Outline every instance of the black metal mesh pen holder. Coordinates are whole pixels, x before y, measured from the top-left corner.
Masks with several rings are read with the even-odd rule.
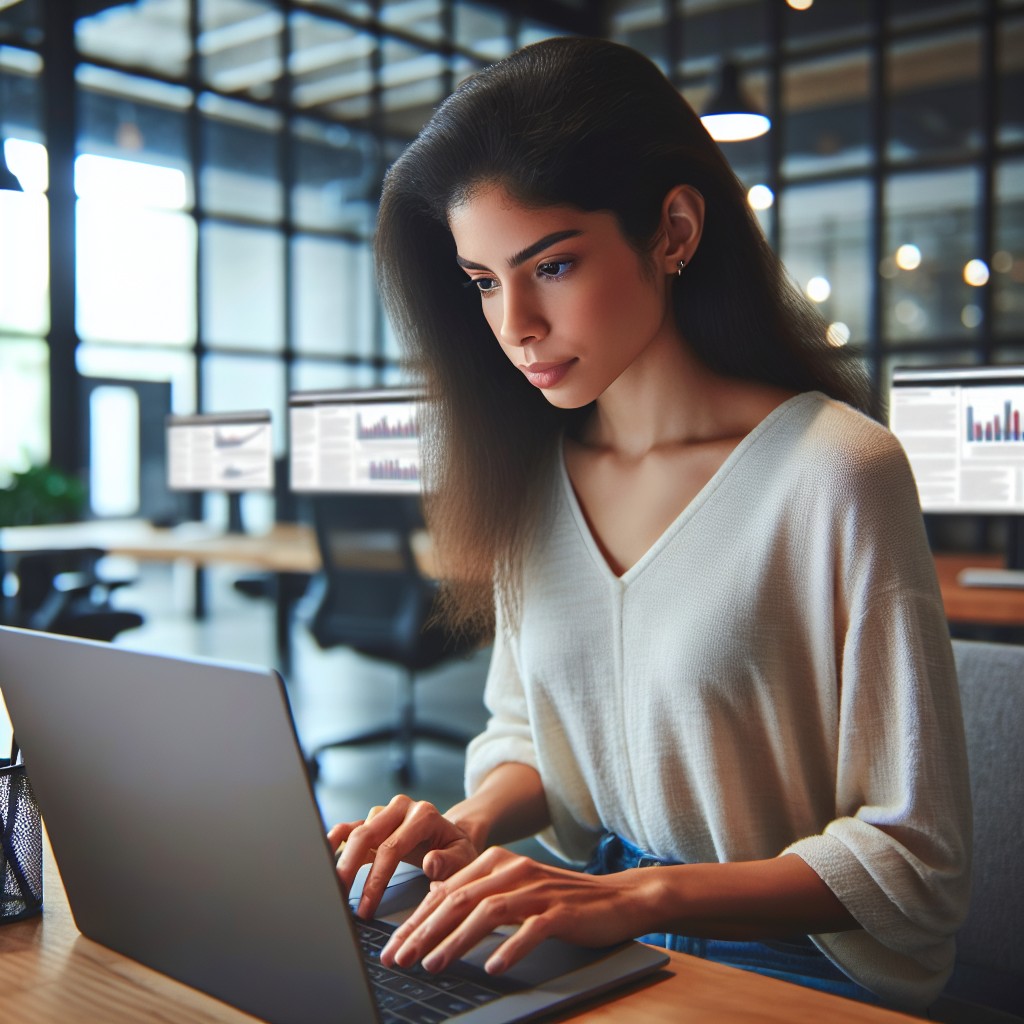
[[[23,919],[42,911],[42,831],[40,814],[24,764],[19,761],[17,744],[8,760],[0,759],[0,883],[0,925]]]

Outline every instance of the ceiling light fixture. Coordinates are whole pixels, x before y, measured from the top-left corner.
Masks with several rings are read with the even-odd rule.
[[[0,136],[0,190],[17,191],[24,191],[20,181],[7,164],[5,153],[4,137]]]
[[[732,60],[726,60],[721,67],[719,85],[701,116],[701,121],[713,139],[718,142],[744,141],[756,138],[766,133],[771,127],[770,119],[755,106],[744,94],[740,85],[738,65]]]

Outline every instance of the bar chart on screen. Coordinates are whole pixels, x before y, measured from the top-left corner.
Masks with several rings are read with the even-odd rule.
[[[973,388],[965,392],[966,409],[965,407],[966,440],[969,444],[994,442],[1011,443],[1022,441],[1020,409],[1015,407],[1012,400],[995,401]]]

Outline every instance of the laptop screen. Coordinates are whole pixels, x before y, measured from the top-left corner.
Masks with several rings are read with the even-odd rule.
[[[384,388],[297,392],[289,396],[289,469],[291,490],[301,493],[331,493],[418,494],[420,490],[420,463],[418,411],[422,396],[412,388]]]

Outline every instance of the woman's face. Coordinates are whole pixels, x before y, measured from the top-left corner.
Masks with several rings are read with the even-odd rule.
[[[558,408],[579,408],[593,401],[633,366],[657,339],[679,342],[669,295],[669,280],[660,266],[648,267],[623,235],[612,213],[583,212],[568,206],[533,208],[516,203],[499,185],[477,191],[449,212],[449,223],[457,248],[457,260],[479,292],[484,315],[508,359]]]

